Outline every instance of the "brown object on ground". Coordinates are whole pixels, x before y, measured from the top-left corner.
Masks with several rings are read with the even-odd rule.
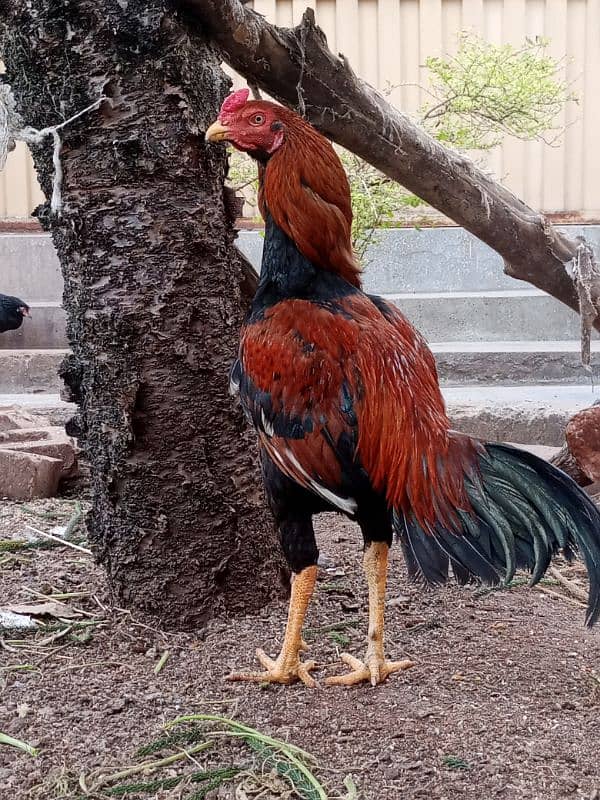
[[[363,662],[346,652],[341,655],[341,660],[351,668],[351,672],[345,675],[333,676],[326,680],[327,685],[343,685],[350,686],[365,682],[369,682],[374,686],[382,682],[391,674],[414,666],[414,662],[406,660],[396,662],[385,660],[384,640],[385,604],[389,546],[383,542],[372,542],[365,550],[363,561],[364,572],[367,578],[369,603],[368,648]]]
[[[74,440],[66,434],[64,428],[56,426],[47,426],[43,428],[29,428],[10,430],[0,433],[0,448],[39,454],[60,460],[62,464],[62,478],[76,477],[78,473],[77,447]]]
[[[67,478],[72,478],[78,476],[78,463],[77,448],[74,440],[66,434],[64,428],[50,425],[46,419],[12,408],[0,409],[0,447],[4,452],[11,451],[46,457],[42,460],[35,458],[22,458],[3,456],[3,463],[6,468],[0,475],[0,496],[16,499],[27,499],[49,497],[56,493],[59,480]],[[61,465],[56,480],[57,470],[55,461]]]
[[[61,473],[61,478],[76,477],[78,470],[76,448],[74,442],[64,435],[64,439],[60,440],[48,441],[44,440],[40,441],[36,440],[32,441],[13,443],[3,445],[4,449],[9,449],[21,452],[32,453],[49,457],[60,461],[62,466]]]
[[[568,474],[581,486],[588,486],[600,480],[600,405],[595,405],[576,413],[569,422],[565,431],[566,445],[550,460],[553,464]]]
[[[281,102],[297,110],[327,136],[363,158],[461,225],[497,251],[504,258],[506,274],[529,282],[578,311],[579,301],[577,289],[566,268],[585,245],[557,231],[544,215],[535,211],[480,169],[465,155],[445,147],[386,101],[384,97],[355,75],[344,55],[337,57],[328,48],[325,36],[315,23],[313,9],[307,9],[297,28],[279,28],[236,0],[178,0],[179,5],[187,11],[191,24],[197,22],[203,33],[208,33],[224,51],[227,62],[250,82]],[[593,269],[593,252],[587,251]],[[593,323],[600,330],[600,318]]]
[[[580,412],[572,418],[567,427],[565,435],[568,448],[580,467],[593,482],[600,480],[600,406],[593,406]]]
[[[5,432],[17,429],[30,428],[34,428],[40,425],[40,419],[37,417],[16,407],[11,406],[0,409],[0,432]]]
[[[71,800],[82,795],[79,778],[107,764],[115,771],[130,764],[137,748],[161,736],[164,723],[189,712],[224,714],[313,753],[330,797],[344,796],[343,777],[352,773],[361,800],[543,800],[591,800],[600,789],[600,675],[600,630],[583,628],[584,610],[563,597],[546,595],[522,585],[495,591],[449,586],[432,592],[408,583],[399,547],[391,548],[387,598],[407,597],[403,607],[387,607],[386,656],[411,656],[417,666],[391,677],[375,689],[368,686],[322,688],[317,694],[298,683],[294,687],[224,682],[222,676],[267,640],[268,649],[277,652],[287,604],[279,601],[247,617],[213,619],[202,631],[183,633],[148,627],[147,621],[111,606],[104,574],[89,558],[65,549],[29,551],[0,570],[0,597],[11,603],[32,602],[30,590],[85,593],[66,602],[92,615],[91,635],[85,643],[69,635],[40,647],[48,631],[26,637],[31,649],[2,650],[2,732],[40,747],[38,758],[0,746],[0,794],[10,800]],[[318,680],[337,671],[340,647],[359,657],[363,654],[366,619],[366,587],[361,567],[362,536],[357,526],[331,515],[316,520],[319,545],[337,565],[337,577],[321,572],[307,616],[305,634],[319,663]],[[29,516],[15,504],[0,505],[0,536],[18,535]],[[587,588],[582,565],[560,565],[561,572]],[[60,510],[60,500],[37,502],[29,511]],[[224,785],[214,800],[233,800],[236,783]],[[239,753],[232,742],[230,763],[247,763],[249,752]],[[154,668],[165,649],[172,655],[157,675]],[[346,613],[341,604],[351,598],[358,602],[359,610]],[[14,668],[27,662],[38,668],[27,671]],[[196,756],[204,768],[211,754]],[[86,628],[72,630],[81,639]],[[64,506],[68,518],[72,502]]]
[[[302,627],[314,589],[318,568],[312,565],[293,577],[288,612],[288,617],[283,644],[280,654],[276,660],[271,659],[261,648],[257,649],[256,656],[266,671],[261,673],[234,673],[228,676],[228,680],[290,684],[300,680],[308,687],[315,688],[316,683],[309,673],[316,666],[316,661],[300,662],[300,652],[308,647],[302,639]]]
[[[57,491],[62,472],[62,461],[56,458],[52,458],[34,453],[26,453],[0,448],[0,497],[13,499],[28,500],[35,498],[45,498],[53,496]]]

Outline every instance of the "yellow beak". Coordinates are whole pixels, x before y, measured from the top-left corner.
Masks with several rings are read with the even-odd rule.
[[[217,120],[206,130],[205,139],[208,142],[218,142],[226,140],[231,130]]]

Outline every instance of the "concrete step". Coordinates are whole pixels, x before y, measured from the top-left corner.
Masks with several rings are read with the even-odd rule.
[[[384,296],[399,307],[429,342],[483,342],[527,341],[538,342],[541,338],[553,341],[573,341],[579,337],[579,317],[565,306],[535,289],[516,292],[484,292],[397,294]],[[31,302],[32,319],[26,319],[20,329],[0,334],[0,349],[14,349],[65,348],[67,344],[65,329],[65,314],[59,302]]]
[[[64,310],[62,309],[60,301],[33,301],[29,303],[31,310],[31,318],[26,318],[18,330],[8,331],[0,335],[0,348],[13,350],[28,349],[47,349],[54,348],[63,349],[68,346],[65,330],[66,319]]]
[[[471,387],[447,388],[443,390],[451,423],[453,428],[488,441],[503,441],[558,447],[563,444],[565,427],[569,419],[578,411],[591,405],[600,398],[600,392],[594,392],[589,385],[581,386],[549,386],[530,385],[515,387]],[[76,412],[76,405],[61,402],[58,393],[44,394],[0,394],[0,407],[20,407],[30,412],[49,416],[54,424],[65,421]]]
[[[466,231],[457,227],[399,228],[383,229],[376,234],[365,259],[364,281],[368,291],[383,294],[398,292],[479,291],[508,290],[518,288],[521,284],[503,273],[502,259],[493,250]],[[59,263],[50,237],[42,233],[7,234],[0,235],[0,260],[2,280],[2,292],[19,296],[24,300],[33,302],[45,300],[60,301],[62,297],[62,279]],[[241,230],[237,241],[238,246],[259,270],[261,260],[263,240],[259,231]],[[570,236],[584,235],[590,243],[600,249],[600,225],[561,225],[557,228]]]
[[[429,345],[435,355],[441,382],[446,386],[480,386],[538,384],[575,385],[588,381],[588,376],[580,365],[579,342],[440,342]],[[58,369],[68,349],[0,349],[0,393],[27,393],[60,391],[62,383],[58,376]],[[600,375],[600,342],[596,341],[591,344],[596,375]]]
[[[456,227],[433,228],[391,228],[378,231],[364,261],[364,281],[367,291],[382,294],[398,292],[448,292],[518,290],[522,283],[504,275],[502,259],[495,251],[463,229]],[[263,241],[258,231],[240,231],[237,242],[239,248],[259,270],[261,261]],[[584,235],[591,244],[600,249],[600,225],[558,225],[558,229],[573,237]]]
[[[535,288],[517,291],[472,292],[408,293],[384,295],[387,300],[394,303],[429,341],[464,341],[477,342],[504,341],[573,340],[579,337],[580,322],[578,315],[551,297]]]
[[[64,357],[69,351],[65,349],[23,349],[19,350],[0,350],[0,393],[14,395],[22,393],[48,393],[59,392],[62,387],[62,382],[58,376],[58,369]]]
[[[502,341],[507,339],[524,340],[568,340],[578,338],[579,321],[576,314],[545,294],[503,275],[499,256],[462,229],[456,228],[431,229],[389,229],[380,233],[370,256],[371,262],[365,273],[366,290],[382,294],[393,300],[430,341]],[[0,234],[1,291],[16,294],[33,306],[34,318],[26,321],[20,330],[0,335],[0,347],[15,349],[65,347],[64,314],[60,307],[62,291],[62,277],[50,238],[42,234]],[[260,262],[263,240],[258,231],[240,231],[239,246],[257,266]],[[600,226],[564,226],[572,236],[583,231],[590,241],[600,244]]]
[[[600,399],[600,393],[587,384],[572,386],[545,385],[467,387],[443,388],[444,395],[451,423],[454,428],[487,441],[503,441],[552,446],[561,446],[564,442],[564,432],[567,422],[577,411],[590,406]]]
[[[454,342],[432,342],[430,346],[435,356],[440,379],[446,386],[479,385],[559,384],[582,384],[591,379],[580,364],[580,341],[514,341],[480,342],[458,341]],[[594,340],[591,345],[593,374],[600,377],[600,341]]]

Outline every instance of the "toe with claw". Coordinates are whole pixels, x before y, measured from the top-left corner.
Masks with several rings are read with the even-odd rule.
[[[226,677],[228,681],[246,681],[262,683],[266,682],[270,683],[291,684],[299,680],[306,686],[313,689],[318,685],[309,673],[316,667],[316,661],[301,662],[299,658],[293,659],[285,659],[281,656],[276,660],[270,658],[262,649],[258,649],[255,654],[265,670],[264,672],[248,673],[233,673]]]
[[[325,682],[328,685],[343,685],[350,686],[365,682],[369,682],[374,686],[384,681],[392,673],[408,669],[414,666],[414,662],[407,659],[395,662],[387,661],[383,658],[368,654],[364,662],[345,652],[341,657],[342,661],[350,667],[352,671],[344,675],[328,677]]]

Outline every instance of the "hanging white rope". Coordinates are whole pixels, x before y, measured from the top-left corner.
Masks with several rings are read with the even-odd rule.
[[[583,237],[577,237],[579,241],[577,252],[573,262],[572,275],[578,295],[581,323],[580,335],[581,339],[581,362],[584,368],[588,373],[592,374],[591,361],[591,333],[595,322],[600,313],[600,268],[595,259],[593,250]]]
[[[6,84],[0,84],[0,170],[4,167],[8,153],[15,148],[15,141],[22,141],[28,144],[41,144],[45,138],[51,136],[54,142],[53,157],[54,174],[50,207],[53,214],[60,215],[62,207],[61,189],[62,185],[62,168],[60,158],[62,143],[59,132],[63,128],[82,116],[97,108],[107,98],[102,97],[82,110],[61,123],[38,130],[30,126],[24,126],[21,117],[16,111],[15,102],[10,87]]]

